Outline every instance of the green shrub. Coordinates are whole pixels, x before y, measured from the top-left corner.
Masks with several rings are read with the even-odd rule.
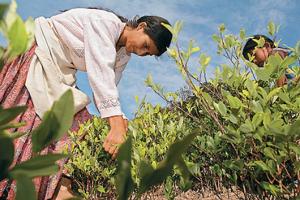
[[[203,182],[210,183],[213,179],[216,184],[208,184],[212,186],[221,184],[226,187],[236,186],[244,192],[245,198],[270,198],[274,197],[283,198],[295,197],[299,192],[299,158],[300,148],[298,142],[300,138],[299,129],[299,95],[300,87],[296,82],[280,87],[276,87],[276,80],[283,75],[290,64],[295,64],[294,71],[299,77],[299,64],[297,64],[300,54],[300,41],[295,48],[291,48],[293,56],[282,59],[278,54],[269,57],[263,68],[259,68],[255,64],[245,61],[241,54],[242,46],[246,39],[244,30],[240,30],[240,36],[230,35],[225,35],[225,25],[220,25],[219,34],[212,37],[218,45],[218,53],[225,56],[228,60],[228,64],[221,64],[216,70],[214,79],[206,80],[206,69],[211,58],[200,52],[199,61],[199,68],[200,74],[191,74],[188,63],[192,54],[199,51],[199,47],[194,47],[192,41],[189,45],[187,51],[183,51],[176,45],[168,50],[188,85],[190,97],[184,100],[175,95],[164,92],[148,78],[147,84],[158,94],[176,107],[200,126],[204,127],[200,137],[195,143],[196,148],[195,155],[205,155],[201,160],[197,177]],[[270,22],[268,29],[270,34],[275,34],[276,26]],[[191,158],[193,163],[197,163],[197,157]],[[202,122],[209,120],[208,125]],[[176,25],[175,29],[168,27],[175,33]],[[210,189],[217,189],[215,186]]]
[[[114,190],[115,192],[114,181],[113,176],[115,175],[116,167],[114,160],[112,160],[110,155],[105,152],[102,146],[105,137],[108,132],[108,125],[105,121],[98,118],[94,117],[92,121],[89,121],[84,124],[80,126],[79,132],[71,132],[70,137],[72,141],[71,145],[65,150],[72,155],[69,160],[65,167],[70,174],[73,178],[74,182],[73,183],[74,190],[78,192],[80,195],[86,199],[97,199],[107,197],[114,197],[115,195]]]
[[[107,123],[99,118],[94,117],[92,121],[86,123],[81,126],[79,131],[70,133],[72,141],[70,152],[72,156],[65,167],[74,179],[74,190],[87,199],[96,199],[102,197],[111,197],[115,196],[114,177],[116,170],[116,164],[104,150],[102,146],[106,135],[108,132],[108,127]],[[167,151],[172,143],[182,137],[190,133],[182,116],[163,108],[159,105],[153,106],[149,103],[143,102],[135,119],[129,123],[129,134],[132,135],[133,150],[132,155],[132,166],[131,171],[134,182],[138,187],[140,185],[141,175],[139,171],[139,166],[142,160],[150,164],[155,170],[158,166],[159,162],[163,160]],[[174,180],[178,177],[179,172],[173,174]],[[169,185],[169,190],[174,190]],[[170,182],[169,180],[168,184],[175,185]],[[168,195],[172,196],[172,192]]]
[[[190,69],[189,59],[201,49],[191,42],[185,51],[177,45],[177,37],[182,25],[179,21],[173,27],[167,26],[174,34],[173,46],[167,50],[188,86],[179,92],[165,92],[160,85],[153,83],[151,76],[147,77],[146,84],[168,103],[167,107],[141,102],[135,118],[130,122],[129,129],[130,140],[121,147],[132,156],[121,155],[118,160],[119,168],[117,175],[119,182],[115,182],[118,189],[119,199],[126,199],[133,189],[138,195],[146,191],[152,186],[165,180],[165,193],[168,198],[174,198],[174,185],[178,186],[182,189],[188,189],[191,185],[187,179],[189,172],[193,177],[193,187],[198,190],[205,188],[219,193],[225,189],[237,188],[232,191],[242,198],[249,199],[289,199],[299,195],[300,163],[299,131],[300,127],[299,115],[300,107],[300,87],[296,82],[282,87],[276,87],[276,81],[278,77],[282,76],[289,65],[297,62],[300,56],[300,42],[292,49],[294,56],[282,59],[279,55],[271,55],[263,68],[258,68],[255,64],[245,61],[241,54],[242,47],[247,38],[245,31],[241,30],[239,36],[225,33],[226,29],[225,25],[220,25],[218,35],[212,35],[218,46],[217,53],[228,59],[228,63],[217,66],[214,77],[207,80],[206,69],[209,65],[211,58],[200,51],[199,58],[198,74],[193,74]],[[73,147],[73,151],[78,152],[85,158],[89,158],[92,145],[91,136],[86,142]],[[115,167],[107,160],[103,159],[103,167],[109,166],[109,175],[113,174]],[[271,22],[267,27],[272,37],[279,29]],[[101,140],[107,132],[107,125],[99,130]],[[108,175],[104,177],[98,173],[99,177],[91,177],[96,180],[109,179]],[[184,149],[191,144],[182,157],[182,150],[178,145],[184,144]],[[191,142],[190,133],[197,133],[197,137]],[[100,156],[104,154],[101,145],[101,141],[98,147]],[[104,187],[112,188],[113,180]],[[295,66],[294,70],[299,76],[299,67]],[[89,148],[84,152],[79,152],[80,148]],[[98,159],[98,155],[92,154],[92,157]],[[78,162],[74,167],[83,165]]]

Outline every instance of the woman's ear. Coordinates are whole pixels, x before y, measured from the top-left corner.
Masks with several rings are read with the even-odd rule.
[[[271,47],[270,43],[269,42],[265,42],[264,46],[268,48]]]
[[[147,28],[147,23],[146,22],[142,22],[138,24],[137,29],[137,30],[144,29],[146,26]]]
[[[272,47],[270,43],[269,42],[265,42],[264,47],[268,50],[269,54],[272,50]]]

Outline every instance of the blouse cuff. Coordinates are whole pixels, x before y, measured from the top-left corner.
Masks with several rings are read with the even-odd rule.
[[[102,109],[99,110],[101,115],[101,118],[105,118],[113,116],[120,115],[122,116],[123,114],[121,110],[121,107],[120,106],[117,106],[113,107]]]

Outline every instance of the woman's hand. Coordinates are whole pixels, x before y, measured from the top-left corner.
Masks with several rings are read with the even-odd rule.
[[[288,81],[285,75],[282,75],[276,82],[277,87],[281,87],[285,85],[286,83],[287,85],[287,81]]]
[[[118,149],[120,145],[124,142],[126,136],[127,128],[128,123],[126,119],[125,121],[122,116],[113,116],[108,118],[108,121],[110,125],[110,130],[106,138],[105,139],[103,146],[105,150],[106,151],[111,154],[113,158],[115,158],[118,152]]]

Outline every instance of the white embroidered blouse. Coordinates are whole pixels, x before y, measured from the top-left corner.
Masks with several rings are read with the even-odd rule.
[[[119,96],[117,86],[122,76],[122,72],[130,58],[130,55],[123,46],[117,53],[116,50],[116,44],[126,24],[122,22],[117,16],[112,13],[103,10],[80,8],[76,8],[54,16],[48,19],[55,31],[59,39],[68,47],[72,63],[76,69],[87,72],[88,79],[95,98],[96,107],[97,107],[103,119],[114,115],[122,115],[121,107],[119,101]]]

